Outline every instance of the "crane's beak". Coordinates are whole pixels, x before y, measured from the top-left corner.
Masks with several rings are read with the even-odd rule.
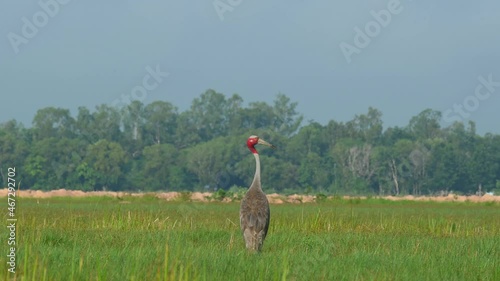
[[[272,149],[276,149],[277,148],[273,145],[259,138],[258,143],[259,144],[268,146],[272,148]]]

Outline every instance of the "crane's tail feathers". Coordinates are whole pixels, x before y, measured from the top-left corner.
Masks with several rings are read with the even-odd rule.
[[[263,230],[258,233],[249,229],[244,230],[244,238],[246,243],[246,247],[248,250],[260,252],[261,249],[265,238]]]

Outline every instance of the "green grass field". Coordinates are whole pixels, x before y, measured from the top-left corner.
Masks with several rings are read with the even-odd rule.
[[[500,280],[500,203],[442,203],[401,201],[391,202],[379,199],[353,200],[337,199],[320,203],[271,205],[271,226],[261,254],[247,254],[239,228],[239,203],[214,203],[170,202],[147,196],[143,198],[125,198],[119,199],[107,197],[34,199],[18,198],[16,209],[17,225],[17,268],[15,276],[7,271],[6,258],[8,251],[7,238],[1,245],[0,280],[148,280]]]

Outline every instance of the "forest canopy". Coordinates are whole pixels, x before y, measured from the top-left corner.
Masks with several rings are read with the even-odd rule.
[[[325,125],[312,121],[305,123],[294,102],[284,94],[278,94],[272,104],[261,102],[249,103],[247,107],[239,95],[226,96],[213,90],[208,90],[193,100],[190,109],[181,112],[171,102],[155,101],[149,104],[136,101],[119,108],[103,104],[92,110],[79,106],[76,116],[72,116],[69,109],[49,107],[38,110],[29,129],[13,119],[0,125],[0,167],[2,182],[6,182],[5,170],[15,166],[22,189],[50,190],[62,188],[87,191],[96,190],[131,191],[202,191],[249,186],[254,172],[254,160],[245,145],[248,135],[257,134],[277,146],[277,151],[258,147],[262,163],[262,183],[265,191],[282,193],[375,194],[437,194],[450,191],[471,195],[479,190],[500,192],[500,136],[495,134],[477,135],[473,121],[466,124],[457,122],[447,127],[441,127],[441,112],[427,109],[410,119],[406,127],[383,127],[381,111],[370,107],[366,113],[357,115],[348,122],[330,121]]]

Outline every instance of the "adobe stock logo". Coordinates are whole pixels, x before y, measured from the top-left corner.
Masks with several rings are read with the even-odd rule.
[[[242,2],[244,0],[214,0],[213,5],[216,12],[220,20],[220,21],[224,21],[224,14],[227,12],[231,12],[233,11],[235,7],[239,6]]]
[[[158,88],[161,83],[170,75],[168,72],[164,72],[160,70],[160,65],[156,65],[156,69],[153,69],[150,65],[145,68],[147,74],[143,76],[141,85],[136,86],[131,89],[130,94],[122,94],[120,98],[115,99],[111,104],[112,106],[117,107],[121,107],[129,105],[133,100],[138,100],[142,102],[146,99],[149,92],[153,91]]]
[[[49,23],[49,18],[53,18],[58,15],[60,11],[61,5],[66,5],[72,0],[40,0],[38,3],[41,9],[32,15],[31,20],[26,17],[22,17],[21,20],[23,24],[21,28],[21,33],[20,35],[13,32],[10,32],[7,37],[12,47],[15,54],[18,54],[20,45],[29,43],[29,40],[34,38],[38,33],[40,28],[44,27]]]
[[[462,121],[470,117],[471,113],[475,111],[479,108],[481,101],[484,101],[490,98],[491,94],[496,92],[496,88],[500,87],[500,81],[493,81],[493,75],[490,73],[487,78],[487,79],[482,76],[477,77],[479,82],[476,87],[473,95],[466,96],[462,102],[462,103],[453,105],[453,109],[448,109],[444,111],[443,116],[444,121],[449,123],[458,122]]]
[[[364,27],[364,30],[362,30],[357,26],[354,27],[354,31],[355,33],[353,41],[354,46],[350,44],[345,42],[341,42],[339,46],[348,64],[352,62],[352,55],[361,53],[361,50],[369,46],[373,38],[377,37],[381,33],[382,29],[388,26],[391,22],[394,15],[398,15],[403,9],[399,0],[390,0],[387,4],[387,9],[383,9],[377,12],[373,10],[370,13],[374,20],[367,22]]]

